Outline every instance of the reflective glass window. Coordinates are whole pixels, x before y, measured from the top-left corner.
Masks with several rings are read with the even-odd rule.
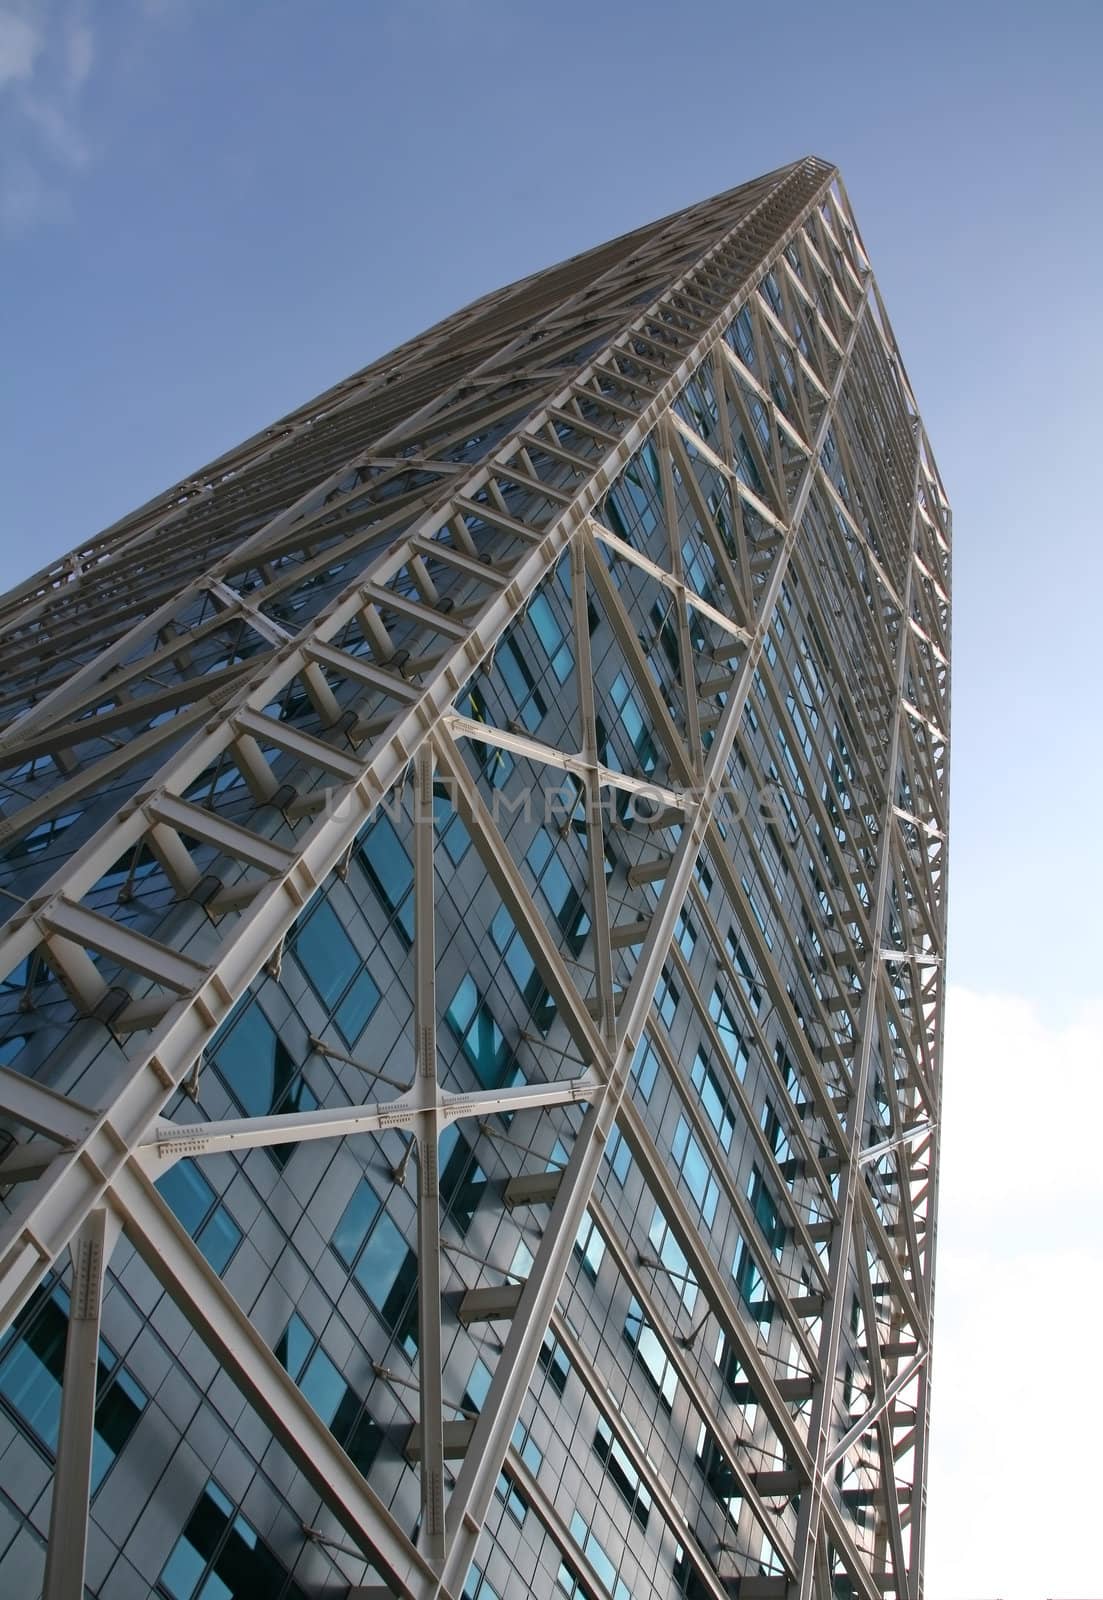
[[[56,1452],[69,1310],[69,1294],[60,1284],[51,1289],[41,1287],[17,1316],[7,1339],[0,1346],[0,1398],[30,1436],[52,1457]],[[149,1397],[119,1362],[116,1351],[101,1337],[98,1353],[90,1491],[95,1492],[135,1428]]]

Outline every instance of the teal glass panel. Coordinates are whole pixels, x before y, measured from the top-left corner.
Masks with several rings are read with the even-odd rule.
[[[298,1071],[297,1065],[256,1002],[248,1006],[223,1038],[216,1039],[210,1057],[247,1115],[267,1115],[279,1107]]]
[[[295,935],[294,952],[323,1003],[330,1008],[335,1005],[360,966],[360,959],[351,939],[328,902],[320,901]]]
[[[353,1194],[336,1228],[331,1240],[334,1250],[347,1266],[352,1266],[381,1208],[381,1204],[373,1188],[366,1180],[362,1180]]]
[[[241,1241],[242,1232],[224,1207],[219,1206],[195,1236],[196,1243],[214,1271],[221,1275]]]
[[[334,1014],[334,1020],[346,1041],[350,1046],[356,1042],[379,1004],[380,992],[366,969],[355,978]]]

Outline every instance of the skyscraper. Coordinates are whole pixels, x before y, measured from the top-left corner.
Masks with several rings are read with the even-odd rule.
[[[942,1028],[949,688],[949,511],[839,174],[809,158],[487,296],[314,400],[29,580],[0,602],[0,1103],[10,1143],[0,1159],[0,1591],[58,1597],[399,1596],[920,1600]]]

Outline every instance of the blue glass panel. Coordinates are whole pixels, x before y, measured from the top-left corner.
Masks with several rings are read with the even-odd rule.
[[[475,1020],[464,1039],[465,1052],[472,1064],[478,1077],[485,1087],[495,1087],[499,1083],[503,1066],[504,1040],[496,1021],[485,1005],[480,1004]]]
[[[295,953],[323,1003],[330,1007],[335,1004],[360,966],[360,959],[350,938],[329,903],[321,900],[296,935],[294,946]]]
[[[463,1038],[475,1015],[479,1001],[478,989],[471,977],[464,977],[454,995],[446,1013],[446,1018],[455,1031]]]
[[[553,859],[548,864],[541,879],[541,886],[554,912],[558,914],[572,894],[572,886],[570,877],[562,863],[557,859]]]
[[[195,1237],[197,1245],[215,1272],[221,1275],[241,1240],[243,1234],[224,1206],[219,1206]]]
[[[174,1600],[191,1600],[197,1584],[206,1566],[206,1558],[184,1537],[180,1537],[161,1574],[160,1584]]]
[[[302,1392],[327,1426],[331,1424],[347,1392],[347,1384],[336,1366],[323,1350],[318,1349],[310,1360],[301,1380]]]
[[[353,982],[344,998],[334,1014],[334,1020],[350,1047],[359,1037],[379,1002],[380,993],[371,976],[365,968]]]
[[[107,1471],[130,1437],[147,1403],[147,1395],[125,1370],[120,1370],[104,1395],[98,1401],[96,1409],[91,1478],[91,1492],[95,1492]],[[101,1360],[100,1379],[102,1384],[104,1368]]]
[[[380,816],[365,835],[360,848],[360,858],[369,878],[386,909],[394,915],[408,941],[413,938],[413,901],[410,893],[413,885],[413,868],[409,857],[391,821],[385,816]]]
[[[481,1359],[476,1358],[467,1383],[463,1399],[465,1407],[470,1410],[482,1411],[491,1383],[492,1375]]]
[[[304,1364],[315,1342],[313,1333],[298,1314],[293,1314],[283,1334],[277,1342],[274,1353],[293,1379],[298,1380]]]
[[[699,1204],[703,1206],[711,1175],[710,1170],[696,1141],[691,1138],[688,1142],[683,1172],[691,1192]]]
[[[216,1040],[212,1053],[214,1063],[245,1112],[250,1115],[267,1115],[279,1106],[298,1070],[295,1062],[258,1005],[254,1001],[238,1018],[224,1038]]]
[[[185,1159],[178,1162],[156,1181],[156,1187],[182,1225],[193,1238],[215,1199],[215,1192],[192,1160]]]
[[[382,1214],[356,1267],[355,1276],[377,1309],[383,1310],[409,1252],[405,1238],[388,1215]]]
[[[659,1062],[653,1047],[645,1037],[638,1048],[632,1062],[631,1071],[637,1082],[640,1095],[644,1101],[649,1100],[654,1087],[659,1069]]]
[[[332,1237],[332,1245],[339,1256],[349,1267],[353,1264],[371,1226],[379,1212],[381,1204],[373,1188],[366,1180],[362,1180],[352,1195]]]
[[[36,1435],[52,1449],[56,1443],[67,1324],[67,1313],[52,1296],[27,1319],[27,1324],[0,1364],[0,1392]]]

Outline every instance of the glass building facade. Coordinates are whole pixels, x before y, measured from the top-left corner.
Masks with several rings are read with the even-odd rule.
[[[949,696],[950,522],[942,487],[839,174],[811,157],[484,298],[239,447],[0,600],[0,1185],[0,1592],[103,1600],[342,1596],[921,1600],[942,1027]]]

